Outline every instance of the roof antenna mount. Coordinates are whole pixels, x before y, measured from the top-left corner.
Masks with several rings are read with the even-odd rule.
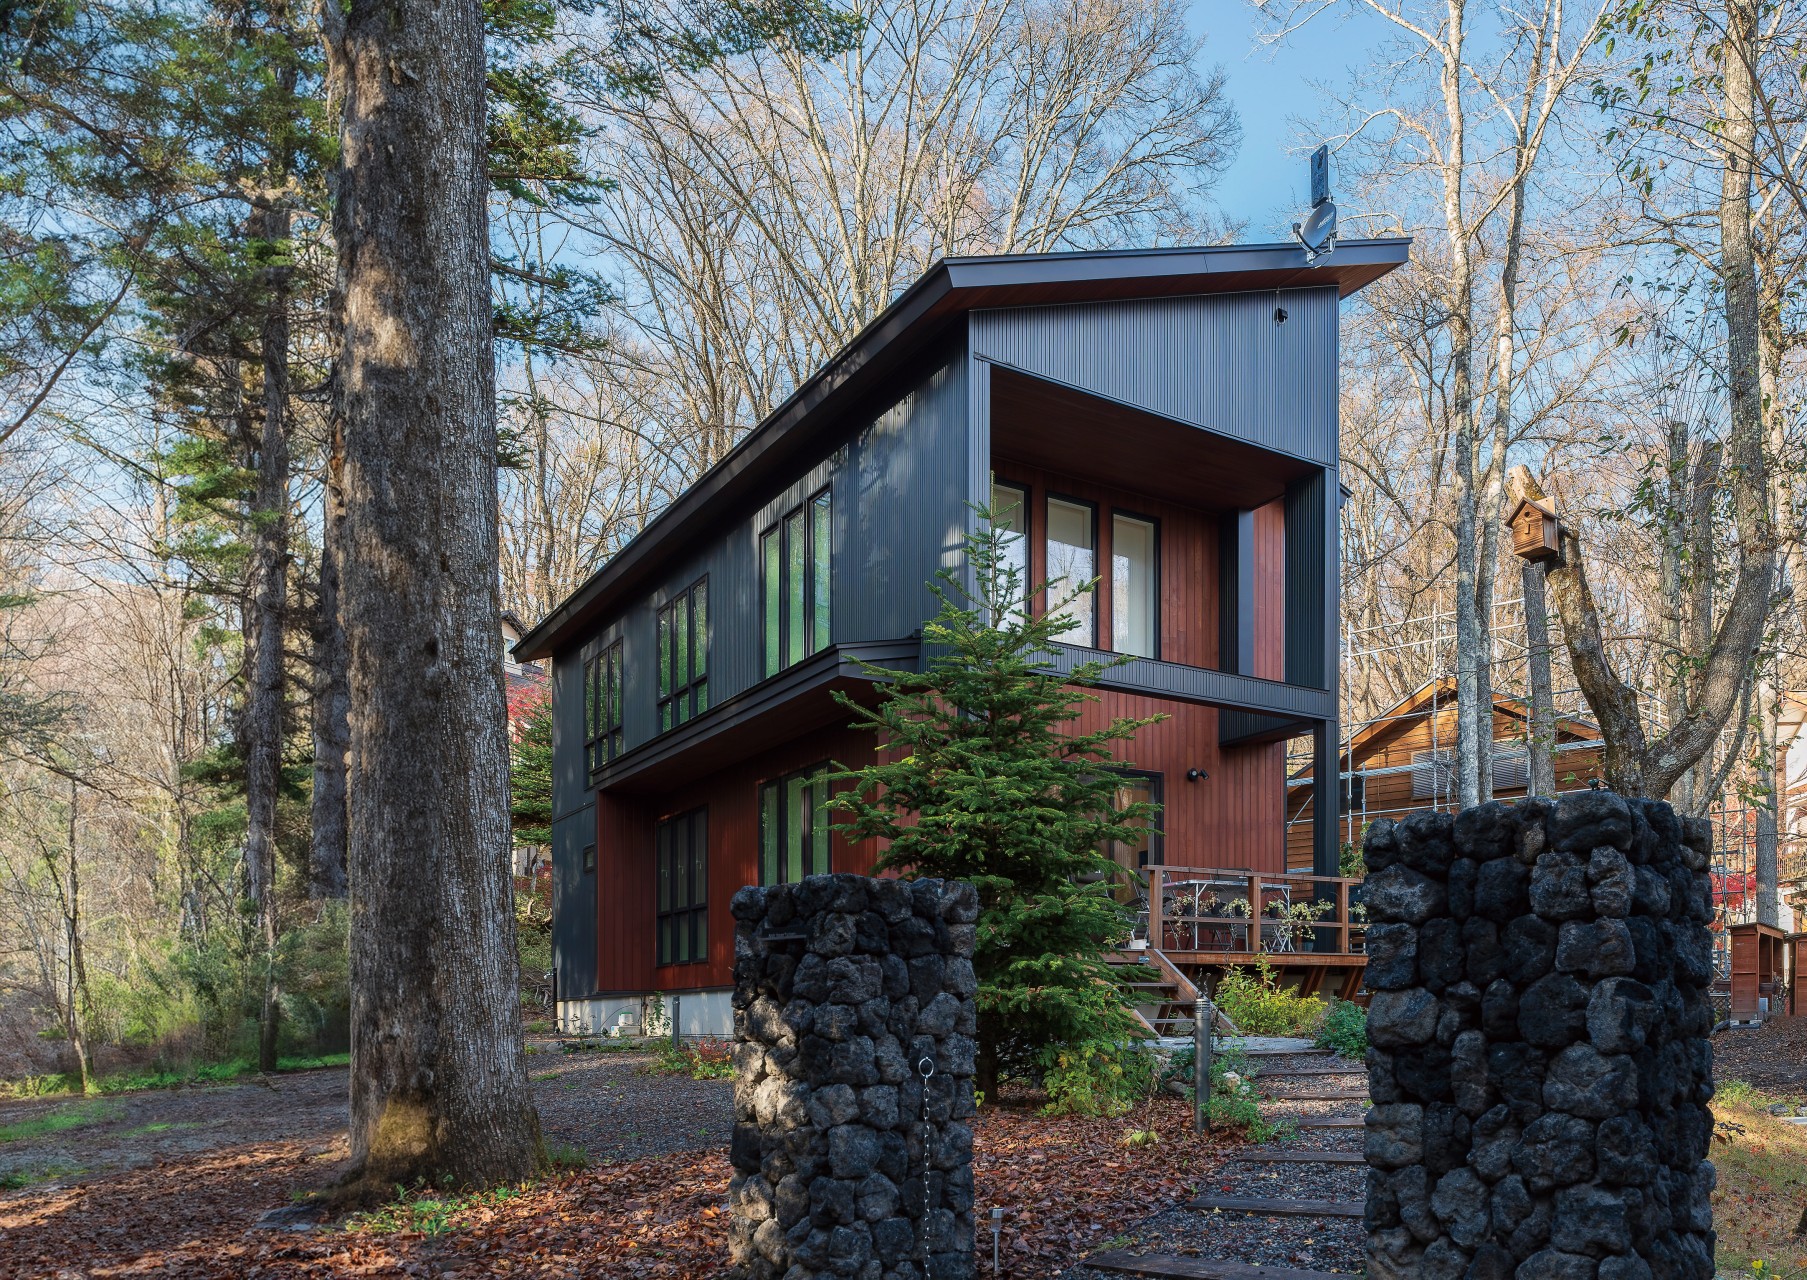
[[[1292,227],[1294,239],[1304,248],[1308,265],[1315,265],[1316,261],[1333,253],[1337,242],[1337,208],[1330,198],[1329,179],[1329,150],[1327,144],[1321,144],[1310,156],[1311,210],[1303,222],[1295,222]]]

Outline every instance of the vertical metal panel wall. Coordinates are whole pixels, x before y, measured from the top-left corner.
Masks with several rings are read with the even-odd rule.
[[[1338,295],[1333,287],[1197,297],[976,311],[970,320],[975,355],[1301,458],[1334,467],[1337,457],[1336,362]]]
[[[600,625],[580,647],[557,655],[554,758],[554,884],[559,897],[554,940],[561,998],[585,998],[597,989],[598,930],[608,934],[613,910],[650,915],[650,903],[614,900],[610,885],[622,877],[613,855],[637,856],[634,850],[599,850],[597,872],[581,871],[582,849],[599,834],[583,755],[582,662],[619,638],[623,643],[623,733],[629,751],[657,736],[656,610],[706,573],[709,580],[709,699],[715,705],[764,679],[758,538],[787,512],[826,486],[833,499],[832,641],[840,643],[899,638],[916,632],[933,609],[927,584],[944,564],[954,563],[970,514],[966,504],[976,485],[970,464],[966,352],[959,337],[921,366],[915,380],[880,396],[798,465],[780,489],[721,513],[684,554],[675,557],[657,585]],[[603,824],[606,839],[621,826],[613,821]]]

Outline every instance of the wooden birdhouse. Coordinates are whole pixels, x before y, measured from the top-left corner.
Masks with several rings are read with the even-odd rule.
[[[1559,522],[1553,509],[1544,503],[1527,498],[1520,501],[1510,517],[1513,552],[1519,556],[1532,561],[1550,560],[1560,557]]]

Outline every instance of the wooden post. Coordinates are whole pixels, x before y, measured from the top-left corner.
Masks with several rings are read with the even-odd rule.
[[[1352,952],[1349,894],[1350,890],[1350,882],[1346,879],[1338,879],[1336,886],[1336,917],[1340,927],[1338,952],[1348,954]]]
[[[1262,898],[1261,879],[1259,875],[1251,875],[1248,879],[1248,901],[1250,905],[1249,928],[1249,935],[1246,941],[1246,952],[1255,953],[1262,951]]]
[[[1207,1132],[1210,1128],[1208,1109],[1210,1092],[1212,1041],[1212,1025],[1215,1015],[1214,1006],[1201,990],[1194,1005],[1195,1073],[1195,1132]]]
[[[1162,904],[1164,896],[1163,872],[1160,867],[1152,866],[1148,868],[1149,880],[1149,907],[1148,946],[1152,949],[1159,950],[1163,948],[1164,939],[1162,915]]]

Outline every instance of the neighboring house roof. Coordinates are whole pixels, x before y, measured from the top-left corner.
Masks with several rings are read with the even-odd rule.
[[[1388,710],[1371,719],[1344,742],[1341,757],[1343,770],[1354,770],[1360,762],[1381,750],[1386,738],[1435,713],[1454,708],[1458,699],[1455,677],[1442,677],[1425,683]],[[1599,740],[1601,736],[1597,725],[1578,717],[1557,715],[1557,731],[1583,740]],[[1523,699],[1494,694],[1493,709],[1516,719],[1529,720],[1529,706]],[[1312,777],[1311,765],[1306,764],[1290,776],[1292,780]]]
[[[1111,301],[1333,286],[1346,297],[1405,262],[1411,241],[1405,238],[1339,241],[1334,255],[1311,267],[1297,244],[1240,245],[949,258],[936,263],[581,586],[514,647],[523,662],[544,657],[593,625],[627,594],[645,588],[668,560],[700,535],[703,523],[697,519],[707,508],[778,481],[812,439],[844,423],[835,414],[881,386],[912,357],[942,338],[955,319],[975,309]]]

